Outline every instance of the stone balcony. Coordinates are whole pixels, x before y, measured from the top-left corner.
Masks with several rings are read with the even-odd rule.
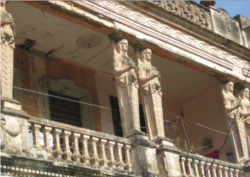
[[[7,150],[4,149],[3,153],[1,154],[2,158],[2,163],[1,168],[2,172],[8,175],[16,176],[20,175],[25,176],[102,176],[134,176],[130,159],[131,140],[126,138],[119,137],[87,129],[77,127],[41,118],[31,117],[28,121],[28,132],[25,143],[28,145],[28,150],[27,155],[19,154],[8,150],[8,146],[6,146]],[[11,141],[16,141],[7,135],[7,144]],[[6,151],[10,153],[5,153]]]

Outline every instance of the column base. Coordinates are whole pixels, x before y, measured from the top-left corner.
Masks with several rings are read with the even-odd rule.
[[[25,157],[29,156],[29,149],[27,141],[28,133],[28,124],[27,120],[31,117],[24,111],[22,111],[21,104],[17,101],[11,98],[3,97],[1,99],[1,118],[2,142],[1,147],[2,153],[5,153],[11,156]]]
[[[132,140],[132,145],[131,154],[133,158],[132,163],[132,167],[134,172],[136,176],[143,176],[156,177],[160,176],[156,157],[156,146],[154,142],[149,140],[149,135],[144,133],[140,131],[136,131],[128,137],[126,137]]]
[[[19,102],[16,100],[11,98],[3,97],[1,99],[1,113],[10,115],[20,117],[18,118],[28,119],[31,117],[24,111],[22,109],[20,102]]]

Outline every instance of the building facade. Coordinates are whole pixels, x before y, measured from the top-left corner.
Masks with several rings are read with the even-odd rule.
[[[204,1],[200,3],[187,1],[39,1],[7,2],[2,0],[1,5],[1,176],[135,176],[156,177],[160,176],[179,177],[183,176],[230,177],[250,177],[250,138],[250,106],[249,97],[250,77],[250,20],[241,15],[231,18],[225,9],[215,7],[215,1]]]

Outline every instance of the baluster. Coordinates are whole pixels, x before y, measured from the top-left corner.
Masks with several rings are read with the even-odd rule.
[[[42,154],[41,153],[42,148],[39,142],[39,131],[41,127],[41,125],[35,124],[32,126],[33,136],[34,141],[33,143],[33,147],[37,149],[37,158],[39,159],[43,158]]]
[[[106,157],[105,145],[107,142],[108,141],[104,139],[100,139],[99,143],[100,147],[100,158],[101,158],[99,162],[100,166],[108,167],[108,164],[107,166],[108,161]]]
[[[196,177],[200,176],[199,175],[198,168],[197,166],[199,162],[198,160],[193,160],[192,162],[192,166],[194,170],[195,174]]]
[[[48,159],[49,160],[53,160],[52,153],[52,149],[50,145],[50,133],[52,130],[52,128],[50,127],[44,126],[44,128],[42,130],[43,134],[44,132],[45,144],[45,150],[47,151]]]
[[[234,169],[230,168],[229,169],[228,173],[229,177],[233,177],[233,173]]]
[[[29,151],[32,147],[33,146],[34,146],[34,141],[33,143],[34,139],[33,137],[34,135],[32,131],[32,127],[31,123],[28,123],[28,134],[30,134],[31,132],[32,137],[32,141],[33,145],[32,146],[31,144],[30,137],[29,140]]]
[[[213,177],[217,177],[216,173],[216,169],[217,165],[216,164],[212,164],[211,168],[212,176]]]
[[[58,129],[54,129],[53,132],[52,131],[54,142],[53,140],[54,144],[54,149],[55,147],[54,151],[54,155],[55,157],[58,161],[59,162],[63,162],[64,160],[62,159],[62,155],[63,153],[60,146],[60,135],[62,132],[62,130]]]
[[[187,157],[186,163],[188,175],[192,176],[193,174],[193,172],[191,166],[192,159],[188,158]]]
[[[185,165],[186,158],[185,157],[181,157],[181,159],[179,160],[181,160],[182,174],[183,176],[187,175]]]
[[[206,177],[211,177],[210,169],[211,163],[209,163],[207,162],[205,166],[205,171],[206,175],[205,173]]]
[[[125,165],[123,161],[122,155],[122,151],[121,150],[123,146],[123,144],[121,143],[117,143],[116,146],[117,156],[118,154],[116,166],[122,168],[124,168],[124,164]]]
[[[100,166],[99,165],[99,161],[97,149],[97,143],[99,139],[95,137],[92,137],[91,140],[92,151],[91,154],[92,152],[91,159],[91,163],[93,166],[94,167]]]
[[[63,140],[63,146],[64,150],[63,155],[64,158],[67,163],[72,163],[72,158],[71,160],[72,154],[72,152],[70,150],[69,141],[69,137],[71,134],[71,132],[69,131],[64,130],[62,134]]]
[[[199,168],[199,172],[201,177],[204,177],[205,175],[204,169],[205,163],[204,161],[200,161],[199,166],[198,164]]]
[[[114,157],[114,153],[113,149],[115,144],[115,142],[111,141],[110,140],[107,144],[109,154],[110,158],[109,157],[108,165],[112,168],[113,168],[116,162],[115,161]]]
[[[126,169],[124,170],[132,171],[132,167],[130,157],[130,153],[131,145],[126,145],[128,144],[124,145],[125,161],[126,163],[124,168]]]
[[[223,167],[224,166],[218,165],[217,166],[217,173],[218,177],[223,177],[222,171]]]
[[[240,171],[237,169],[235,169],[234,172],[234,177],[240,177],[239,174]]]
[[[83,153],[82,154],[82,159],[83,163],[89,166],[90,166],[90,157],[88,149],[88,142],[90,138],[91,137],[87,135],[83,135],[81,138]]]
[[[228,172],[229,168],[228,167],[224,167],[223,169],[223,173],[224,177],[228,177]]]
[[[73,153],[72,158],[79,166],[81,163],[81,159],[80,161],[81,155],[79,151],[78,139],[79,139],[81,135],[78,133],[72,133],[71,138],[72,140],[73,138],[73,144],[72,142],[73,149]]]
[[[245,177],[245,172],[241,170],[240,173],[240,177]]]

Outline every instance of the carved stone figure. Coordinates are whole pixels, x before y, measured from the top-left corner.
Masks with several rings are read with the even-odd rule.
[[[2,138],[1,145],[1,149],[4,149],[8,142],[7,139],[7,134],[8,134],[13,137],[15,137],[22,131],[23,127],[23,125],[19,125],[21,126],[15,131],[16,130],[6,128],[6,120],[5,118],[1,118],[1,128],[2,134],[1,132],[2,137],[1,140]]]
[[[160,74],[155,67],[154,68],[151,64],[152,53],[150,49],[145,49],[140,54],[137,50],[138,62],[138,74],[141,92],[141,94],[143,102],[144,114],[146,118],[147,127],[149,132],[150,137],[151,141],[157,138],[165,136],[164,132],[163,121],[162,100],[162,92],[160,82]]]
[[[117,93],[119,102],[119,106],[121,115],[122,126],[123,130],[123,135],[126,137],[130,135],[130,134],[134,132],[134,130],[140,131],[139,111],[138,96],[138,84],[136,72],[136,65],[133,61],[127,54],[128,46],[128,42],[126,39],[122,39],[115,44],[114,40],[111,42],[111,46],[113,54],[114,70],[114,76],[116,83]]]
[[[229,119],[236,119],[234,118],[238,115],[236,115],[236,108],[240,107],[239,106],[239,99],[237,98],[233,95],[234,87],[234,83],[230,81],[230,82],[227,83],[223,85],[223,89],[222,91],[224,99],[225,109]]]
[[[246,130],[245,120],[249,118],[250,114],[249,90],[250,89],[244,89],[244,90],[240,92],[240,95],[241,99],[238,98],[233,95],[234,87],[234,86],[233,82],[229,82],[223,85],[223,91],[222,91],[224,99],[225,109],[227,120],[228,127],[231,128],[231,134],[236,156],[237,157],[237,161],[240,162],[248,163],[249,161],[248,146],[249,148],[248,137]]]
[[[6,4],[6,1],[1,1],[1,80],[2,78],[1,87],[1,92],[3,97],[5,97],[12,98],[13,72],[13,53],[15,45],[14,40],[14,24],[13,19],[10,13],[7,12],[5,8]]]

